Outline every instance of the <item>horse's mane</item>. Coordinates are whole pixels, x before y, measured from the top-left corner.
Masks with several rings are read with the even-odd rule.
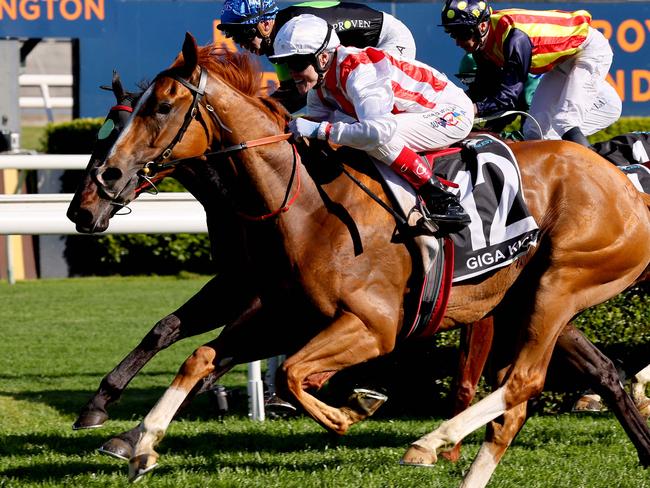
[[[278,121],[278,125],[284,126],[288,118],[288,114],[282,105],[273,99],[262,95],[262,74],[259,62],[253,59],[251,55],[247,53],[230,52],[215,44],[211,44],[198,47],[198,64],[203,67],[256,104],[263,110]],[[178,67],[184,63],[182,52],[171,67]]]

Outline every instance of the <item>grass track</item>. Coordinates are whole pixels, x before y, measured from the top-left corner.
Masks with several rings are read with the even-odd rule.
[[[126,464],[97,454],[95,449],[109,437],[133,426],[147,411],[169,383],[180,363],[195,347],[215,335],[210,333],[176,345],[158,355],[129,386],[122,401],[111,410],[112,419],[103,429],[75,432],[69,428],[76,414],[103,377],[157,320],[181,304],[205,283],[206,277],[188,279],[162,278],[100,278],[20,282],[14,286],[0,283],[0,487],[128,487]],[[469,437],[462,460],[456,465],[442,461],[433,469],[404,468],[396,464],[408,444],[437,425],[442,419],[372,419],[354,427],[348,435],[335,439],[306,417],[254,424],[245,417],[245,398],[235,402],[235,413],[222,421],[205,414],[211,406],[204,397],[179,421],[174,423],[159,448],[161,455],[159,468],[139,485],[155,487],[378,487],[457,487],[481,441],[481,431]],[[588,417],[567,415],[531,418],[492,477],[489,487],[650,488],[650,472],[639,468],[635,451],[611,414]],[[227,375],[221,382],[232,389],[245,386],[245,366]]]

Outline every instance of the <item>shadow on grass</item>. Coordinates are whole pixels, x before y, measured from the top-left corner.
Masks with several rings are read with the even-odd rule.
[[[405,447],[414,440],[414,434],[380,431],[352,433],[340,437],[331,435],[324,431],[311,433],[263,432],[257,430],[251,433],[239,432],[228,432],[228,424],[223,424],[223,432],[206,432],[187,434],[168,434],[156,450],[161,454],[188,455],[205,455],[213,452],[228,453],[238,453],[245,451],[273,454],[286,453],[300,453],[307,448],[311,450],[322,450],[340,447],[359,449],[368,449]],[[94,455],[99,447],[109,439],[112,434],[107,431],[93,430],[80,434],[63,435],[51,434],[16,434],[3,436],[0,446],[0,454],[4,456],[40,456],[46,453],[55,453],[66,456]]]
[[[39,390],[17,393],[8,393],[0,392],[0,396],[17,400],[46,405],[64,415],[77,415],[82,408],[95,392],[95,391],[68,389],[66,390]],[[152,387],[150,388],[128,388],[118,402],[107,407],[111,420],[131,420],[143,417],[164,393],[165,387]],[[217,407],[209,393],[195,398],[191,405],[182,411],[180,418],[199,419],[214,419],[218,416]],[[230,391],[229,411],[233,414],[246,415],[248,406],[245,393],[238,390]]]
[[[70,477],[81,476],[85,476],[91,473],[110,475],[112,474],[123,475],[125,472],[125,466],[111,462],[107,459],[102,458],[97,462],[81,462],[77,461],[63,462],[36,462],[30,461],[29,465],[22,467],[5,470],[0,472],[0,476],[16,478],[25,483],[32,482],[45,482],[49,480],[59,480]]]

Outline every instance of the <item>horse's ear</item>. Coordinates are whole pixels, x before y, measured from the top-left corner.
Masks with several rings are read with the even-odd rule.
[[[194,71],[198,63],[198,47],[195,39],[190,32],[186,32],[185,38],[182,49],[184,64],[181,68],[183,74],[185,78],[189,78]]]
[[[115,96],[118,103],[121,103],[124,99],[126,95],[122,84],[121,79],[117,71],[113,69],[112,84],[112,90]]]

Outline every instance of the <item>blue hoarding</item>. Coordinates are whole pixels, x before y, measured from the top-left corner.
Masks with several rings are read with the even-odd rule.
[[[113,68],[118,70],[128,88],[133,89],[137,83],[150,78],[170,64],[181,48],[185,32],[190,31],[200,44],[229,41],[220,37],[216,28],[222,3],[218,0],[0,0],[0,37],[78,38],[80,47],[80,116],[85,117],[103,116],[112,100],[109,94],[98,89],[100,85],[109,83]],[[559,3],[494,2],[493,8],[520,7],[534,9],[560,8],[564,10],[588,9],[592,14],[594,26],[602,31],[610,41],[615,54],[610,74],[610,80],[623,100],[623,116],[650,115],[650,2],[584,3]],[[413,32],[418,48],[417,58],[453,76],[463,53],[438,26],[441,2],[366,2],[372,7],[391,13],[401,19]],[[270,63],[264,58],[262,65],[268,72],[269,81],[273,78]],[[287,5],[295,2],[282,2]]]

